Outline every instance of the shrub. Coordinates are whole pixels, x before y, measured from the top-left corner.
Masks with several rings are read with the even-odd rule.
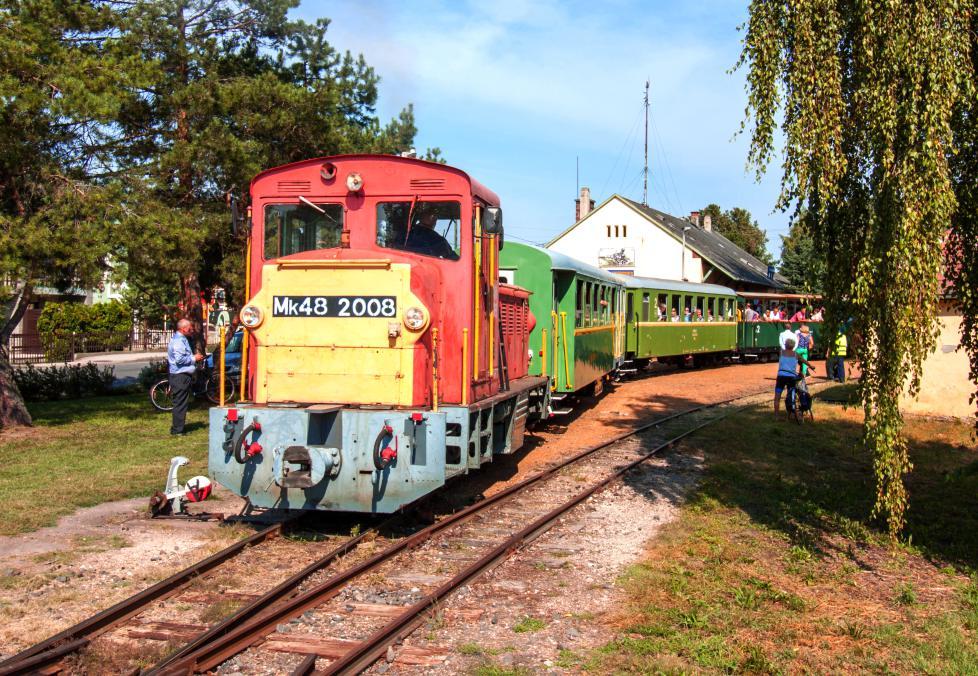
[[[15,369],[14,376],[17,386],[25,400],[30,401],[69,399],[102,395],[111,393],[114,380],[114,368],[110,366],[101,368],[94,364],[58,366],[39,368],[30,365],[22,369]]]
[[[148,390],[154,384],[168,375],[168,365],[166,360],[156,360],[145,365],[140,371],[137,377],[139,384],[143,389]]]
[[[132,312],[128,306],[118,301],[92,305],[71,302],[46,304],[38,319],[37,327],[47,358],[52,361],[62,360],[69,356],[72,348],[78,351],[95,351],[120,349],[125,346],[132,328]]]

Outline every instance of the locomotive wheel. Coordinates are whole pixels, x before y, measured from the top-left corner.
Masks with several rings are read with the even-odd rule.
[[[174,406],[172,395],[168,379],[163,379],[154,384],[150,389],[149,393],[149,397],[152,404],[157,410],[167,412],[172,410]]]

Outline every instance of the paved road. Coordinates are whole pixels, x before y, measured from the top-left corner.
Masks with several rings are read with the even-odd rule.
[[[70,362],[69,365],[81,365],[93,363],[100,367],[113,366],[116,380],[115,385],[120,387],[135,383],[141,369],[148,364],[165,359],[166,352],[148,352],[144,353],[122,352],[115,353],[95,354]],[[38,367],[49,366],[45,364],[39,364]]]

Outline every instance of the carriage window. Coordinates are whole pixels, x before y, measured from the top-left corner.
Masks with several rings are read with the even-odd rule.
[[[626,303],[626,322],[631,322],[633,319],[633,297],[631,293],[626,293],[625,299]]]
[[[311,250],[334,248],[339,246],[343,223],[343,206],[338,204],[318,204],[314,207],[306,204],[277,204],[265,206],[264,223],[264,258],[271,259]]]
[[[643,293],[642,298],[642,322],[648,322],[650,315],[650,293]]]
[[[668,295],[663,293],[657,295],[657,304],[656,311],[658,321],[663,321],[667,319],[668,307]]]
[[[404,201],[400,202],[383,202],[377,204],[377,244],[381,247],[400,250],[454,261],[460,258],[460,204],[454,201],[417,202]]]
[[[716,318],[718,320],[722,320],[726,318],[727,312],[726,299],[722,298],[718,300],[718,314]]]
[[[671,303],[669,313],[669,320],[672,321],[673,317],[682,318],[681,296],[678,294],[673,294],[671,297]]]
[[[703,297],[697,296],[695,299],[695,309],[693,312],[693,321],[705,321],[705,301]]]
[[[606,287],[602,285],[600,288],[600,295],[599,310],[602,323],[607,322],[608,316],[609,306]]]

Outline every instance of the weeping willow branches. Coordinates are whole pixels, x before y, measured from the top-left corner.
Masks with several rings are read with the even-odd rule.
[[[873,455],[878,489],[874,513],[882,517],[893,534],[902,529],[907,500],[903,477],[911,468],[901,430],[900,397],[906,390],[914,396],[919,388],[922,362],[936,339],[944,238],[955,222],[957,199],[952,168],[958,143],[954,122],[961,119],[963,103],[974,99],[974,72],[970,51],[973,1],[752,0],[739,66],[747,66],[748,101],[745,124],[752,134],[748,161],[762,174],[776,154],[775,137],[779,123],[784,137],[781,208],[806,208],[812,236],[829,264],[825,288],[829,327],[847,326],[862,369],[859,390],[865,415],[863,441]]]

